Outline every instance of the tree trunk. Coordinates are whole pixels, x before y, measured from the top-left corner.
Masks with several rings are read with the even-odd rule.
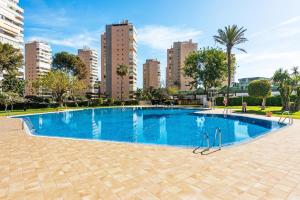
[[[123,75],[121,78],[121,101],[123,101]]]
[[[266,98],[263,98],[262,105],[261,109],[264,110],[265,110]]]
[[[227,50],[227,64],[228,76],[227,95],[226,93],[227,99],[227,106],[228,106],[230,102],[229,95],[230,91],[231,79],[231,48],[228,47]]]
[[[59,103],[59,107],[63,107],[63,102],[62,95],[58,95],[57,98],[57,102]]]
[[[297,87],[296,90],[296,98],[294,107],[294,111],[299,111],[300,109],[300,87]]]

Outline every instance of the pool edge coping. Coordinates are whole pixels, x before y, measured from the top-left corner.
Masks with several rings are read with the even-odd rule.
[[[153,146],[165,148],[188,149],[193,150],[199,147],[176,146],[156,144],[126,142],[118,141],[106,140],[90,139],[86,139],[70,137],[49,136],[37,135],[32,134],[32,133],[25,120],[19,117],[24,116],[39,115],[39,112],[34,114],[10,116],[7,116],[7,118],[12,118],[20,120],[22,124],[23,129],[28,136],[36,137],[40,138],[57,139],[61,139],[77,141],[98,142],[110,143],[119,144],[140,145],[149,146]],[[227,149],[237,147],[235,146],[245,145],[267,136],[270,134],[276,133],[291,126],[293,126],[286,123],[285,122],[285,126],[271,131],[268,131],[256,137],[237,142],[230,143],[225,145],[221,147]],[[183,107],[175,106],[177,107],[155,106],[127,106],[125,107],[119,106],[110,108],[107,109],[120,108],[131,108],[135,107],[158,108],[170,108],[193,109],[199,109],[199,108],[187,107]],[[261,115],[247,114],[252,116],[245,116],[240,113],[231,113],[226,115],[238,116],[263,120],[268,121],[277,122],[276,119],[263,119]],[[219,115],[225,115],[221,113],[203,113],[203,111],[208,111],[212,109],[200,108],[202,109],[193,113],[196,114]],[[43,114],[56,113],[72,111],[78,111],[94,109],[102,109],[106,107],[99,108],[95,108],[77,109],[54,112],[40,113]],[[211,149],[216,149],[219,147],[211,147]],[[200,147],[200,149],[204,149],[208,147]]]

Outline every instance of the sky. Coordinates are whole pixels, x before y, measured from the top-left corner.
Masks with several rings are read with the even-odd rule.
[[[237,57],[236,81],[240,78],[258,76],[271,77],[276,69],[281,68],[290,69],[294,66],[300,66],[300,0],[294,0],[108,0],[20,0],[20,5],[25,11],[25,42],[33,40],[43,40],[49,42],[54,52],[67,51],[71,53],[77,53],[77,49],[86,46],[97,50],[100,57],[100,34],[104,32],[106,24],[116,23],[126,19],[133,23],[137,30],[138,52],[138,87],[142,87],[142,66],[147,58],[157,58],[161,63],[162,82],[165,82],[165,74],[167,51],[174,41],[182,41],[191,39],[198,43],[198,48],[209,47],[222,47],[214,42],[213,35],[217,35],[217,30],[226,26],[235,24],[247,29],[245,37],[250,41],[240,46],[248,52],[244,53],[234,50]],[[100,72],[100,61],[99,63],[99,74]]]

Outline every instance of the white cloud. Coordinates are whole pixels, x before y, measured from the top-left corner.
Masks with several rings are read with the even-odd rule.
[[[270,76],[272,76],[276,69],[281,68],[290,69],[294,66],[300,66],[300,51],[287,51],[283,52],[258,52],[246,54],[236,54],[238,64],[239,68],[238,67],[237,72],[238,78],[256,76],[272,77]]]
[[[291,18],[290,18],[286,20],[279,24],[279,26],[282,26],[294,23],[300,21],[300,16],[296,16]]]
[[[172,27],[157,25],[148,25],[138,29],[138,42],[151,48],[159,50],[165,50],[171,46],[175,41],[182,41],[191,39],[198,40],[200,35],[202,34],[202,31],[191,28],[181,27]]]
[[[237,59],[242,62],[252,63],[260,61],[264,61],[271,60],[273,61],[278,60],[289,62],[294,62],[300,64],[300,51],[290,51],[286,52],[261,52],[246,54],[236,54]]]
[[[97,31],[93,32],[85,32],[80,34],[69,36],[71,37],[65,37],[59,38],[47,36],[33,36],[27,39],[31,41],[34,40],[41,40],[46,41],[53,45],[57,45],[62,46],[74,48],[82,48],[83,46],[87,46],[89,47],[98,49],[100,45],[100,31]]]
[[[66,12],[64,9],[60,9],[55,12],[51,11],[53,10],[46,9],[42,9],[44,10],[41,10],[42,15],[39,14],[41,13],[30,13],[30,14],[25,16],[27,20],[34,24],[35,25],[42,26],[50,28],[56,28],[60,27],[62,28],[68,26],[71,22],[72,21],[71,18],[67,17]]]

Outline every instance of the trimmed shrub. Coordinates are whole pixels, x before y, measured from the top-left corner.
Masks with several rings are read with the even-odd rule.
[[[262,100],[261,98],[257,98],[248,96],[244,97],[243,96],[243,101],[247,102],[247,105],[250,106],[259,106],[262,104]],[[280,96],[271,96],[273,97],[268,97],[266,100],[266,106],[281,106],[281,100]],[[242,104],[242,97],[232,97],[234,98],[230,98],[230,102],[229,106],[241,106]],[[223,102],[224,98],[225,97],[217,97],[216,100],[216,104],[219,106],[224,106]]]
[[[279,96],[272,96],[266,99],[266,105],[269,106],[282,106],[281,97]]]

